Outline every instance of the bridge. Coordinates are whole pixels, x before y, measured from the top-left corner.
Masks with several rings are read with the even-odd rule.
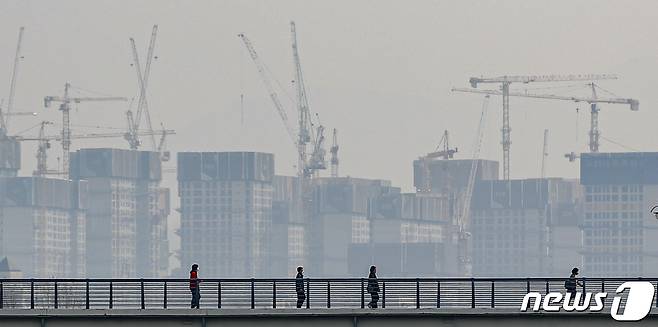
[[[405,324],[467,326],[482,326],[499,323],[512,326],[532,323],[594,325],[617,323],[609,316],[612,296],[605,298],[605,309],[601,312],[521,312],[520,307],[526,294],[533,292],[544,294],[551,292],[564,292],[564,278],[379,278],[379,309],[368,309],[370,297],[367,291],[368,278],[313,279],[308,277],[304,281],[307,299],[302,309],[296,309],[295,279],[201,279],[201,309],[190,309],[189,280],[183,279],[0,279],[0,325],[5,326],[43,326],[84,325],[102,320],[106,325],[134,326],[153,323],[175,326],[243,326],[257,323],[266,326],[277,326],[314,323],[320,326],[395,326]],[[614,294],[618,286],[627,281],[650,281],[656,288],[658,279],[636,278],[582,278],[580,292],[606,292]],[[652,313],[639,324],[653,323],[658,316],[658,302],[654,293]]]

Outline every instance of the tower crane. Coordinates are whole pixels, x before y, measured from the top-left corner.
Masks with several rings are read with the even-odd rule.
[[[483,139],[490,96],[485,95],[482,105],[482,110],[474,143],[474,147],[469,175],[468,182],[462,198],[462,206],[458,216],[457,224],[458,228],[458,250],[460,270],[463,276],[468,276],[472,275],[472,261],[470,257],[469,240],[471,234],[467,231],[470,227],[470,209],[475,180],[478,170],[481,147]]]
[[[9,118],[11,116],[11,112],[13,108],[16,86],[18,72],[20,60],[22,59],[21,52],[22,41],[23,37],[24,27],[20,27],[19,30],[17,45],[14,59],[11,78],[10,83],[10,88],[7,106],[5,113],[0,108],[0,135],[6,136],[8,132]]]
[[[52,125],[53,123],[49,121],[42,121],[40,125],[39,133],[37,138],[38,140],[37,152],[36,156],[37,160],[37,167],[33,174],[35,176],[43,176],[47,174],[58,173],[55,171],[49,171],[47,167],[47,150],[51,147],[50,140],[46,138],[45,133],[45,129],[46,125]]]
[[[311,140],[312,135],[311,128],[311,120],[308,102],[298,50],[296,32],[296,27],[294,22],[290,22],[293,57],[293,61],[295,69],[295,82],[297,98],[298,122],[298,139],[297,143],[300,163],[306,161],[306,146]],[[304,170],[302,173],[307,174]]]
[[[64,176],[68,177],[70,149],[71,143],[70,116],[71,103],[76,103],[94,101],[127,101],[127,98],[123,97],[70,97],[69,92],[71,86],[69,82],[65,83],[64,94],[63,96],[48,96],[44,97],[44,107],[49,108],[52,102],[60,102],[59,110],[62,111],[62,126],[61,139],[63,155],[62,156],[62,167]]]
[[[311,113],[309,106],[298,47],[295,22],[291,20],[290,24],[293,58],[295,69],[295,81],[297,97],[298,121],[298,143],[297,143],[300,161],[307,162],[305,169],[303,172],[307,177],[313,175],[319,171],[326,169],[326,163],[324,157],[325,152],[323,144],[324,138],[324,128],[320,123],[315,129],[311,120]],[[306,148],[309,143],[312,145],[312,152],[309,159],[307,157]]]
[[[448,160],[453,158],[454,154],[458,152],[458,148],[450,148],[449,139],[449,134],[448,130],[445,130],[437,146],[433,152],[431,152],[420,158],[424,175],[423,181],[424,181],[423,189],[418,191],[427,192],[432,192],[431,182],[431,178],[430,163],[432,159],[441,158],[444,160]]]
[[[331,155],[331,177],[338,177],[339,175],[339,162],[338,153],[339,147],[337,137],[337,129],[333,128],[333,141],[332,145],[330,149]]]
[[[287,133],[296,147],[297,143],[297,138],[291,126],[285,110],[279,99],[278,94],[276,93],[272,84],[266,73],[265,68],[252,43],[245,34],[237,34],[243,42],[252,60],[256,66],[258,72],[272,102],[283,123]]]
[[[620,104],[628,105],[631,111],[639,111],[639,100],[628,98],[602,98],[597,96],[596,91],[597,87],[595,83],[588,83],[592,89],[592,97],[580,96],[567,96],[548,94],[540,94],[524,92],[508,92],[507,96],[533,98],[555,100],[563,100],[577,102],[585,102],[591,105],[591,115],[589,137],[589,146],[590,152],[599,152],[599,139],[601,134],[599,128],[599,122],[598,117],[600,109],[597,103]],[[452,92],[459,92],[476,93],[494,95],[504,95],[502,91],[496,90],[477,90],[465,88],[453,88]]]
[[[295,64],[295,81],[297,97],[298,125],[298,130],[296,134],[290,123],[288,116],[266,72],[264,64],[261,61],[252,43],[245,34],[238,35],[243,42],[252,60],[256,66],[258,72],[271,100],[285,127],[287,132],[297,149],[298,159],[298,175],[304,178],[313,176],[316,171],[326,169],[326,163],[324,159],[324,155],[325,151],[323,147],[324,137],[324,128],[320,124],[316,129],[312,123],[304,82],[299,55],[296,36],[296,30],[294,22],[291,22],[291,32],[294,66]],[[311,144],[313,148],[309,159],[307,148],[308,144]]]
[[[526,84],[536,82],[553,82],[576,81],[589,81],[607,79],[616,79],[617,75],[603,74],[591,74],[577,75],[547,75],[513,76],[504,76],[488,78],[483,78],[473,77],[469,79],[469,82],[474,89],[480,84],[486,83],[501,84],[501,93],[503,101],[503,125],[501,130],[502,134],[503,162],[503,177],[506,181],[510,179],[510,158],[511,136],[510,116],[509,107],[509,99],[510,93],[509,88],[511,83],[522,83]]]
[[[51,148],[50,141],[63,141],[63,135],[45,135],[45,127],[48,125],[52,125],[54,123],[47,121],[41,122],[38,136],[34,137],[15,136],[17,141],[37,141],[38,143],[36,158],[37,156],[37,168],[34,172],[34,176],[41,176],[49,174],[68,174],[67,170],[60,172],[47,169],[47,150]],[[83,134],[69,134],[69,139],[88,139],[111,138],[117,138],[124,137],[124,133],[87,133]],[[155,134],[166,135],[171,135],[176,134],[174,130],[168,129],[164,129],[157,131],[138,131],[137,136],[150,136]],[[160,144],[159,148],[162,148],[163,144]]]
[[[135,114],[130,109],[126,113],[128,128],[125,138],[128,142],[131,149],[136,150],[142,144],[138,134],[139,126],[141,122],[142,114],[145,116],[148,130],[153,132],[146,94],[149,80],[152,61],[158,29],[158,25],[154,25],[148,47],[145,67],[143,73],[142,71],[134,38],[130,38],[133,60],[133,65],[136,71],[139,89],[137,110]],[[151,132],[150,136],[151,144],[154,151],[158,149],[155,140],[155,134]]]

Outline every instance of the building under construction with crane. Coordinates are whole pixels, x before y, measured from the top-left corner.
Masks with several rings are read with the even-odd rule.
[[[311,110],[304,78],[295,22],[290,22],[294,98],[292,106],[282,102],[270,71],[246,34],[239,35],[295,150],[295,176],[276,176],[274,154],[258,152],[178,152],[177,175],[181,220],[179,257],[184,267],[199,261],[212,277],[289,277],[296,266],[307,266],[315,277],[362,276],[370,264],[376,265],[389,276],[494,276],[513,277],[562,275],[566,267],[583,266],[594,275],[633,276],[658,272],[653,232],[658,226],[643,222],[641,210],[656,194],[655,153],[599,154],[602,135],[599,126],[600,104],[622,104],[637,112],[639,100],[621,97],[603,97],[598,80],[618,79],[616,75],[549,75],[470,77],[471,88],[455,88],[451,91],[485,96],[470,155],[451,146],[447,130],[436,148],[413,161],[413,193],[405,193],[391,181],[340,176],[338,130],[325,128],[317,111]],[[53,122],[42,121],[37,136],[10,135],[9,117],[31,113],[12,112],[24,29],[20,28],[7,105],[0,103],[0,256],[7,256],[29,277],[159,277],[167,274],[169,257],[168,237],[169,190],[161,186],[163,162],[170,159],[164,143],[171,130],[153,131],[147,96],[158,30],[154,24],[145,57],[140,59],[135,39],[129,38],[138,91],[136,105],[125,112],[126,130],[120,133],[73,133],[71,121],[76,104],[92,102],[128,102],[127,97],[77,95],[80,88],[65,82],[62,95],[44,96],[45,108],[58,108],[62,119],[59,133],[47,133]],[[566,153],[569,161],[581,160],[581,181],[546,176],[549,130],[544,130],[540,178],[516,179],[510,154],[512,150],[511,97],[586,103],[590,106],[589,154]],[[502,149],[500,161],[480,158],[490,99],[500,96],[502,100]],[[584,96],[537,93],[513,89],[516,85],[582,82],[591,94]],[[32,177],[17,177],[20,166],[20,142],[37,142],[37,165]],[[76,149],[72,143],[86,138],[124,138],[129,150],[112,148]],[[48,167],[48,154],[52,142],[61,143],[59,167]],[[332,132],[327,160],[325,132]],[[484,84],[496,85],[497,89],[479,89]]]
[[[22,59],[21,48],[23,28],[20,29],[7,106],[0,105],[0,255],[8,258],[28,277],[160,277],[168,274],[169,248],[167,237],[169,206],[169,190],[160,186],[162,176],[161,161],[168,161],[169,155],[165,148],[165,136],[174,134],[174,130],[153,131],[146,96],[146,92],[154,51],[157,25],[152,29],[144,70],[140,64],[134,39],[129,38],[139,87],[137,108],[126,113],[128,127],[126,132],[114,133],[72,132],[71,115],[74,104],[93,102],[126,102],[128,98],[108,96],[80,96],[73,93],[82,90],[65,82],[63,96],[44,96],[44,107],[49,108],[56,104],[62,115],[61,131],[57,134],[47,132],[54,123],[49,121],[38,123],[39,133],[34,136],[10,136],[7,118],[17,115],[34,115],[26,112],[12,112],[19,63]],[[130,150],[104,148],[75,150],[72,145],[76,139],[126,138]],[[21,142],[37,142],[36,167],[32,177],[17,177],[20,166]],[[48,166],[48,154],[54,141],[61,143],[61,155],[58,155],[59,164],[56,168]],[[149,137],[150,151],[138,151],[142,145],[141,137]],[[148,130],[139,127],[141,121],[146,121]]]

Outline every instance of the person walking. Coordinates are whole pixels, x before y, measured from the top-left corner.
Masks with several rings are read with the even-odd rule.
[[[306,298],[305,294],[303,270],[303,267],[299,266],[298,268],[297,266],[297,274],[295,280],[297,299],[297,308],[302,308],[302,306]]]
[[[191,268],[190,275],[190,285],[189,285],[192,296],[191,303],[191,308],[199,309],[200,299],[200,281],[198,277],[198,264],[193,264]]]
[[[376,274],[376,268],[374,265],[370,267],[370,269],[368,278],[367,291],[371,296],[371,300],[367,307],[375,309],[377,308],[377,303],[379,299],[379,287]]]
[[[583,284],[581,283],[577,280],[577,276],[579,273],[579,268],[576,267],[572,269],[571,274],[568,280],[565,281],[565,288],[567,291],[567,293],[570,293],[572,298],[575,296],[576,290],[578,286],[583,287]]]

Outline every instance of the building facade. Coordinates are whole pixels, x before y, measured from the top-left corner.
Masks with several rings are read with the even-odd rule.
[[[658,220],[649,213],[649,209],[658,202],[658,153],[637,153],[593,153],[581,155],[581,183],[584,188],[584,220],[582,224],[583,246],[582,256],[584,269],[589,276],[612,276],[627,277],[650,276],[658,274]]]
[[[299,192],[298,178],[291,176],[274,176],[273,185],[272,220],[272,270],[271,272],[273,277],[289,277],[296,274],[296,267],[306,265],[307,259],[306,255],[308,251],[307,248],[308,244],[306,238],[307,225],[302,216],[300,203],[301,199]]]
[[[112,278],[161,277],[167,269],[167,254],[162,252],[168,247],[166,230],[169,211],[168,190],[160,187],[161,175],[161,165],[159,154],[155,152],[101,148],[99,149],[81,149],[71,154],[70,178],[75,181],[86,181],[87,185],[86,262],[88,277],[99,278]]]
[[[28,278],[69,278],[85,276],[85,205],[86,183],[38,177],[0,177],[0,256],[5,257]]]
[[[549,179],[531,179],[504,181],[481,181],[476,183],[471,204],[472,256],[474,276],[488,277],[562,276],[573,267],[580,266],[579,254],[580,246],[578,219],[580,188],[577,182],[554,178]]]
[[[178,179],[181,208],[181,225],[180,229],[181,243],[180,259],[183,267],[188,267],[195,263],[201,264],[208,275],[215,277],[268,277],[272,274],[271,259],[272,207],[274,168],[274,155],[266,153],[246,152],[184,152],[178,154]]]

